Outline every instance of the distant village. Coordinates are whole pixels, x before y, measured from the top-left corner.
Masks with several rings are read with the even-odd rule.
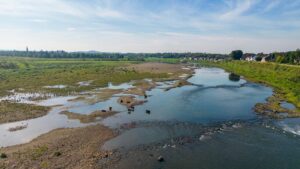
[[[244,53],[240,60],[251,61],[264,62],[271,61],[275,61],[275,55],[271,54],[257,53],[259,54],[249,53]],[[219,57],[221,58],[215,57],[184,57],[182,60],[182,61],[187,60],[202,61],[200,60],[213,61],[219,61],[228,60],[229,58],[230,57],[224,58],[226,57]]]
[[[258,54],[252,53],[245,53],[241,55],[240,59],[235,59],[237,60],[241,60],[251,62],[274,62],[285,63],[296,64],[300,64],[300,51],[298,50],[294,51],[288,52],[276,52],[268,54],[262,53],[256,53]],[[209,57],[204,56],[186,57],[182,58],[181,61],[184,62],[189,60],[192,61],[202,61],[200,60],[207,61],[220,61],[233,59],[228,54],[226,58],[224,55],[221,57],[215,57],[217,56]]]

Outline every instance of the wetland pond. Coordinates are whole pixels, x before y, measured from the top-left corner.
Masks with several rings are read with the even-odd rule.
[[[218,168],[226,169],[243,168],[299,168],[300,162],[300,119],[292,119],[274,120],[258,115],[252,110],[256,103],[265,102],[266,98],[273,94],[272,89],[259,84],[248,82],[242,78],[230,78],[230,74],[219,68],[198,68],[192,77],[187,80],[193,85],[164,90],[175,82],[174,81],[156,82],[158,86],[147,92],[148,98],[144,104],[136,106],[134,111],[128,112],[126,107],[117,103],[118,97],[125,95],[124,93],[115,94],[108,100],[91,104],[81,100],[71,100],[78,96],[56,97],[36,103],[42,105],[60,105],[55,107],[45,116],[38,118],[24,121],[2,124],[0,126],[0,146],[9,146],[28,142],[40,135],[57,128],[70,127],[80,127],[97,123],[119,130],[120,134],[103,145],[102,149],[109,150],[118,149],[123,156],[115,168]],[[65,111],[82,114],[89,114],[97,110],[106,109],[110,106],[119,113],[104,119],[99,118],[96,122],[88,123],[82,123],[78,120],[72,120],[58,112]],[[128,89],[134,87],[131,83],[116,85],[109,84],[107,88],[116,89]],[[8,128],[26,124],[28,128],[10,133]],[[157,156],[163,156],[164,162],[157,162]],[[135,96],[140,100],[145,97]],[[90,92],[89,97],[94,97]]]

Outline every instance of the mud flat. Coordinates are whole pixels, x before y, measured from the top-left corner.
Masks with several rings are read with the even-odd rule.
[[[127,94],[131,94],[135,95],[144,96],[146,95],[146,91],[148,91],[156,87],[156,83],[152,81],[142,80],[138,81],[137,81],[133,84],[134,88],[131,88],[125,91],[124,93]]]
[[[129,108],[134,106],[143,104],[144,103],[148,101],[144,100],[138,100],[133,96],[122,96],[118,99],[118,103],[122,105],[127,106]]]
[[[100,111],[95,111],[90,114],[86,115],[87,114],[72,113],[74,112],[64,111],[59,114],[63,114],[65,115],[69,118],[67,119],[78,120],[82,123],[89,123],[94,122],[98,119],[96,118],[105,118],[113,115],[119,112],[114,111],[98,110]]]
[[[280,94],[276,93],[275,93],[267,99],[267,102],[263,103],[257,103],[254,108],[255,112],[259,114],[273,118],[279,119],[288,117],[291,118],[299,117],[300,115],[300,114],[299,110],[295,107],[291,109],[288,108],[281,105],[282,102],[284,102],[284,99],[281,99],[281,98]]]
[[[182,79],[183,80],[179,80],[174,83],[171,87],[165,88],[165,91],[171,90],[171,89],[184,86],[189,85],[194,85],[186,80]]]
[[[7,157],[0,160],[0,168],[30,168],[34,169],[43,168],[62,168],[79,169],[86,168],[84,169],[96,168],[97,161],[103,158],[108,159],[114,152],[100,150],[100,148],[106,140],[113,138],[116,134],[112,130],[100,125],[95,125],[82,128],[57,129],[49,133],[43,135],[26,144],[4,148],[0,148],[0,152],[5,154]]]
[[[0,104],[0,124],[5,123],[18,121],[30,119],[40,117],[46,115],[50,109],[50,107],[47,107],[30,104],[20,103],[15,103],[7,101],[1,101]]]
[[[165,73],[169,75],[170,77],[168,78],[177,78],[183,74],[189,74],[193,73],[193,69],[183,69],[184,65],[185,66],[187,65],[177,64],[159,63],[140,63],[142,64],[137,64],[131,65],[127,67],[129,70],[133,70],[138,72],[142,72],[161,73]]]
[[[102,90],[98,91],[91,92],[86,95],[82,95],[77,97],[73,99],[67,100],[70,101],[84,101],[90,104],[94,104],[96,103],[105,101],[111,98],[113,95],[121,93],[124,90],[118,89],[100,89]],[[90,97],[91,96],[93,97]]]
[[[21,125],[9,128],[8,130],[11,132],[13,132],[27,128],[27,124],[23,125]]]

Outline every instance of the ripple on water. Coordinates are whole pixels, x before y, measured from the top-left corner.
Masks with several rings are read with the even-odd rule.
[[[277,125],[278,125],[285,131],[296,135],[300,135],[300,118],[290,118],[292,119],[286,118],[288,119],[284,119],[278,122],[277,121]]]

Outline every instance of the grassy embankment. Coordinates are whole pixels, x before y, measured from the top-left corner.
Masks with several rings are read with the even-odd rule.
[[[220,67],[230,72],[234,72],[235,73],[243,76],[247,79],[251,81],[262,83],[270,86],[274,88],[275,92],[274,96],[270,97],[267,104],[263,108],[273,109],[275,113],[276,111],[280,112],[285,111],[280,108],[280,101],[285,100],[293,104],[299,109],[288,113],[292,117],[300,115],[300,70],[300,66],[290,65],[277,64],[273,63],[247,62],[239,61],[215,62],[203,62],[202,60],[201,64],[204,65]]]
[[[108,82],[111,82],[115,84],[146,78],[164,78],[169,76],[165,73],[161,73],[139,72],[127,69],[126,66],[137,62],[121,61],[102,61],[90,59],[48,59],[4,57],[0,57],[0,97],[9,94],[9,90],[15,89],[18,92],[32,92],[53,93],[59,95],[67,95],[71,93],[90,90],[95,88],[107,86]],[[35,118],[46,113],[44,111],[37,111],[34,105],[21,105],[18,103],[7,104],[0,104],[0,110],[9,110],[9,112],[20,112],[19,107],[25,106],[24,110],[27,112],[35,112]],[[54,88],[46,88],[43,86],[51,86],[53,85],[66,85],[67,87],[62,89]],[[84,81],[92,81],[89,86],[81,86],[77,83]],[[7,121],[7,114],[0,113],[0,120]],[[8,119],[14,121],[19,119]],[[27,115],[23,117],[28,117]]]

